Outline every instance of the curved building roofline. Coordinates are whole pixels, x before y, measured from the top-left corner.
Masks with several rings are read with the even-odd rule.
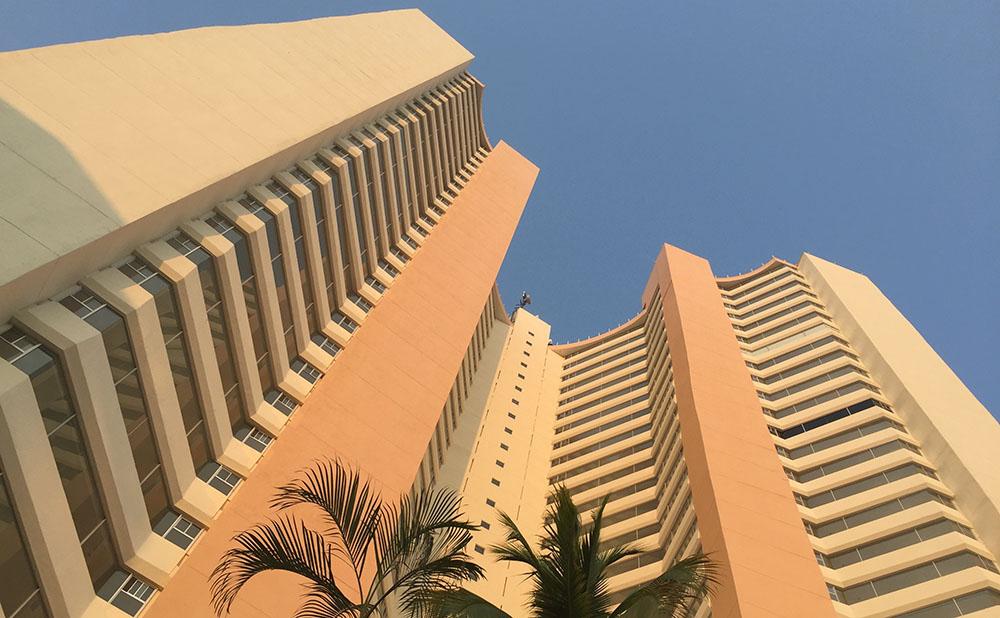
[[[617,335],[635,325],[636,322],[644,316],[645,309],[641,309],[636,315],[619,325],[611,329],[584,339],[572,342],[551,345],[550,349],[561,355],[572,353],[588,347],[597,345],[608,339],[612,338]]]
[[[773,269],[780,265],[794,267],[792,263],[773,255],[767,262],[748,272],[724,277],[716,277],[716,283],[721,287],[725,289],[735,287],[750,278],[763,274],[769,270]]]

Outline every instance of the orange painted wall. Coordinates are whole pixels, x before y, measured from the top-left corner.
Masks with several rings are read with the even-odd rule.
[[[722,563],[722,581],[712,605],[715,618],[756,617],[814,618],[835,615],[792,494],[762,416],[761,407],[724,308],[716,283],[707,260],[665,244],[658,256],[643,298],[646,303],[658,284],[662,299],[665,324],[672,359],[682,441],[703,550]]]
[[[210,528],[204,532],[193,551],[144,615],[150,618],[196,618],[212,616],[208,578],[235,534],[272,515],[267,505],[275,487],[317,458],[338,457],[356,464],[383,486],[384,495],[391,496],[409,489],[499,269],[538,172],[535,166],[503,142],[497,145],[414,258],[370,314],[350,342]],[[299,578],[281,574],[259,576],[242,592],[232,610],[233,617],[290,617],[298,605]]]

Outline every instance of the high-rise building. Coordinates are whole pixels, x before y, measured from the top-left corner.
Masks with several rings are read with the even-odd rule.
[[[504,316],[493,283],[538,169],[504,143],[489,144],[482,120],[483,85],[466,71],[473,56],[418,11],[399,11],[293,23],[204,29],[65,45],[0,54],[0,486],[0,617],[212,616],[207,577],[235,532],[265,519],[276,483],[319,458],[340,457],[361,467],[388,494],[407,492],[458,371]],[[286,617],[300,604],[299,583],[278,580],[240,595],[232,615]]]
[[[337,457],[359,466],[389,496],[438,484],[461,489],[469,516],[482,524],[470,552],[488,568],[488,578],[469,587],[519,618],[526,591],[520,572],[493,560],[487,548],[501,540],[497,511],[507,511],[529,535],[540,533],[547,493],[557,482],[568,486],[585,513],[608,495],[605,539],[638,543],[644,553],[614,568],[610,584],[617,599],[664,570],[675,558],[702,548],[720,563],[722,585],[694,616],[982,617],[1000,612],[1000,428],[979,403],[867,278],[806,254],[797,265],[775,259],[747,275],[716,279],[706,261],[668,246],[658,255],[637,315],[612,331],[572,344],[550,345],[548,323],[522,309],[509,318],[493,283],[538,170],[504,142],[489,143],[482,118],[483,85],[467,72],[473,56],[418,11],[396,11],[293,23],[203,29],[0,53],[0,555],[0,617],[213,616],[208,579],[234,534],[266,519],[274,488],[317,459]],[[235,617],[288,617],[301,602],[300,580],[278,573],[254,580],[235,601]]]
[[[721,583],[714,598],[697,606],[693,616],[929,618],[1000,615],[1000,426],[867,277],[807,254],[796,265],[776,258],[744,275],[716,279],[706,260],[666,245],[655,261],[637,314],[610,331],[576,343],[550,345],[548,323],[521,309],[488,339],[478,372],[461,384],[464,414],[443,416],[419,475],[424,482],[433,478],[462,490],[468,515],[483,526],[473,542],[490,575],[469,587],[517,616],[528,589],[520,568],[495,562],[486,549],[505,540],[496,513],[504,510],[528,535],[541,532],[548,491],[557,483],[567,486],[584,513],[608,496],[602,537],[606,543],[633,542],[644,552],[611,568],[610,589],[616,600],[663,572],[673,560],[700,550],[710,554],[720,566]]]

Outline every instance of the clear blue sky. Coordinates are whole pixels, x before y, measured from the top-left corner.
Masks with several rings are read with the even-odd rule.
[[[867,274],[880,286],[994,414],[1000,415],[1000,87],[1000,2],[854,2],[670,3],[466,1],[420,3],[420,7],[477,56],[472,71],[487,84],[486,117],[490,138],[507,140],[543,169],[499,280],[509,306],[523,288],[533,292],[534,310],[552,323],[556,341],[573,340],[602,330],[633,314],[658,245],[667,241],[709,258],[718,275],[744,272],[774,255],[794,260],[805,250]],[[1,1],[0,49],[209,25],[277,21],[409,6],[405,3],[231,0],[157,2],[70,0]]]

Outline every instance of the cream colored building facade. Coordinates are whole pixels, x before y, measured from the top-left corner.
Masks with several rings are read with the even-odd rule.
[[[603,539],[636,543],[644,553],[613,569],[610,585],[615,599],[663,572],[673,560],[698,551],[708,552],[721,564],[721,585],[715,597],[697,606],[693,616],[929,618],[1000,615],[1000,580],[996,560],[1000,546],[1000,426],[867,277],[807,254],[796,264],[776,259],[745,275],[716,279],[705,260],[666,245],[655,263],[639,314],[611,331],[573,344],[549,345],[549,324],[520,308],[487,342],[481,371],[470,381],[465,415],[441,420],[420,475],[461,489],[470,518],[483,524],[474,546],[489,566],[489,577],[470,588],[519,616],[528,590],[522,572],[492,560],[488,548],[503,541],[496,511],[508,512],[525,532],[540,532],[548,492],[555,483],[565,483],[584,512],[609,495]]]

